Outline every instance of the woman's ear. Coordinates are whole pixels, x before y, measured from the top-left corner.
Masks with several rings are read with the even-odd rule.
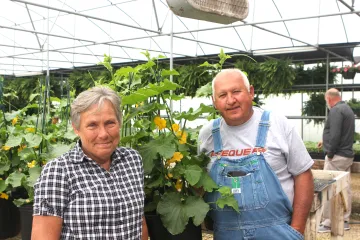
[[[78,137],[79,135],[79,131],[72,122],[72,127],[74,131],[74,132]]]

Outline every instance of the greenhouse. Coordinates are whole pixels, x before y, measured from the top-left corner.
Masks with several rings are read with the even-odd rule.
[[[251,123],[232,119],[226,115],[240,110],[228,109],[229,101],[215,94],[217,88],[229,92],[226,81],[241,70],[249,80],[249,86],[243,81],[251,100],[236,91],[229,93],[242,110],[250,100],[250,108],[260,112],[270,113],[269,137],[263,146],[258,135],[247,133],[257,140],[249,148],[221,150],[222,156],[266,155],[266,151],[274,151],[283,157],[286,165],[276,168],[269,163],[276,175],[281,167],[287,168],[294,185],[301,166],[313,175],[315,190],[312,203],[301,230],[291,228],[293,238],[276,234],[269,239],[320,239],[334,239],[360,239],[360,80],[360,3],[354,0],[302,1],[268,0],[84,0],[2,0],[0,7],[0,239],[30,239],[33,231],[33,239],[45,239],[36,235],[46,224],[42,219],[48,215],[64,222],[60,223],[61,240],[76,236],[82,239],[140,239],[145,227],[150,240],[165,239],[234,239],[214,227],[210,216],[213,212],[233,212],[240,215],[253,208],[258,209],[264,199],[254,195],[263,189],[257,186],[251,203],[246,206],[245,190],[234,183],[233,179],[245,182],[249,173],[231,176],[232,172],[240,172],[237,166],[223,178],[233,182],[224,184],[216,180],[211,169],[219,165],[212,160],[218,156],[215,147],[215,121],[221,116],[227,127]],[[119,170],[124,179],[130,174],[128,183],[116,180],[113,166],[97,165],[113,183],[106,186],[92,174],[83,177],[93,183],[84,182],[74,195],[60,196],[50,213],[39,207],[40,184],[45,178],[47,169],[68,153],[77,149],[88,159],[97,157],[98,148],[87,148],[85,138],[91,142],[88,125],[82,132],[83,116],[95,106],[97,110],[86,116],[103,119],[110,113],[117,118],[105,122],[104,128],[116,145],[109,156],[111,165],[116,151],[135,150],[130,152],[133,161],[142,160],[137,174],[136,162],[130,162],[131,169]],[[338,103],[331,104],[334,95],[352,110],[350,124],[344,124],[350,129],[353,160],[347,169],[328,169],[325,136],[332,110]],[[284,141],[271,130],[283,120],[297,133],[286,132],[290,145],[285,149],[276,149]],[[321,208],[332,203],[331,230],[322,234]],[[105,99],[91,104],[90,96],[100,85],[112,90]],[[137,211],[138,205],[144,204],[140,210],[145,212],[142,225],[131,225]],[[102,204],[110,204],[121,217],[113,222],[111,213],[101,211]],[[295,204],[296,190],[287,191],[280,176],[280,183],[291,204]],[[73,205],[62,202],[66,197],[74,201],[74,216],[68,223],[65,215]],[[206,152],[204,132],[207,128],[215,148]],[[297,155],[314,160],[311,169],[300,158],[293,163],[287,161]],[[80,100],[91,105],[77,113],[71,112]],[[292,134],[300,139],[306,155],[293,149],[297,143]],[[113,104],[112,91],[121,99],[119,106],[108,106],[109,102]],[[72,229],[77,215],[85,225]],[[56,174],[54,185],[67,182]],[[207,198],[216,192],[217,196],[216,205]],[[109,124],[119,128],[118,132],[105,129]],[[350,210],[351,217],[334,217]],[[137,195],[136,182],[138,176],[141,192]],[[118,225],[112,236],[108,226]],[[249,140],[240,136],[238,140],[246,145]],[[219,140],[225,147],[233,141]],[[82,92],[91,93],[88,98],[82,99]],[[80,172],[75,181],[82,181]],[[59,192],[73,191],[66,187]],[[266,181],[265,176],[255,182]],[[234,135],[229,127],[227,134]],[[275,123],[272,117],[279,115]],[[71,169],[66,165],[59,169]],[[213,129],[205,127],[212,123]],[[350,223],[350,231],[345,227]],[[352,200],[345,200],[352,195]]]

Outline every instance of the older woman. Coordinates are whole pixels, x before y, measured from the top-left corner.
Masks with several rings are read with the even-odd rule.
[[[95,87],[80,94],[74,101],[71,107],[71,118],[73,129],[80,139],[73,149],[48,163],[43,169],[40,177],[35,185],[35,193],[32,235],[32,240],[44,239],[48,240],[55,239],[120,239],[133,240],[147,239],[147,230],[145,221],[143,217],[144,195],[143,188],[143,171],[141,157],[135,150],[118,146],[120,138],[119,132],[121,124],[120,97],[113,90],[103,87]]]

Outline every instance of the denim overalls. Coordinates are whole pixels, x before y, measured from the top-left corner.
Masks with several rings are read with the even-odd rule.
[[[220,133],[220,118],[214,121],[212,133],[214,141],[214,151],[219,157],[213,164],[210,171],[211,178],[220,186],[229,186],[234,194],[239,206],[240,214],[226,205],[223,209],[214,204],[220,196],[218,190],[208,194],[204,197],[211,207],[210,215],[214,222],[214,240],[235,240],[242,239],[251,240],[255,239],[270,240],[274,239],[285,240],[300,240],[304,237],[289,225],[291,221],[292,207],[288,198],[284,192],[276,175],[270,166],[266,161],[262,153],[258,152],[249,155],[238,159],[232,159],[220,157],[221,152],[223,148]],[[260,120],[256,141],[256,147],[264,148],[269,127],[269,112],[264,111]],[[232,177],[227,174],[232,171],[243,171],[247,175],[239,177]]]

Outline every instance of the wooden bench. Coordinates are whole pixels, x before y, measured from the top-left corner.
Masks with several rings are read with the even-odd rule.
[[[329,183],[325,186],[324,186],[318,191],[315,189],[314,197],[310,213],[307,220],[305,234],[305,240],[316,240],[317,233],[318,229],[321,219],[322,209],[325,203],[330,201],[331,207],[331,239],[343,239],[344,231],[344,212],[348,208],[348,204],[352,204],[347,202],[347,193],[346,189],[350,184],[350,174],[347,172],[339,171],[317,170],[312,170],[315,181],[318,179],[327,181]]]

